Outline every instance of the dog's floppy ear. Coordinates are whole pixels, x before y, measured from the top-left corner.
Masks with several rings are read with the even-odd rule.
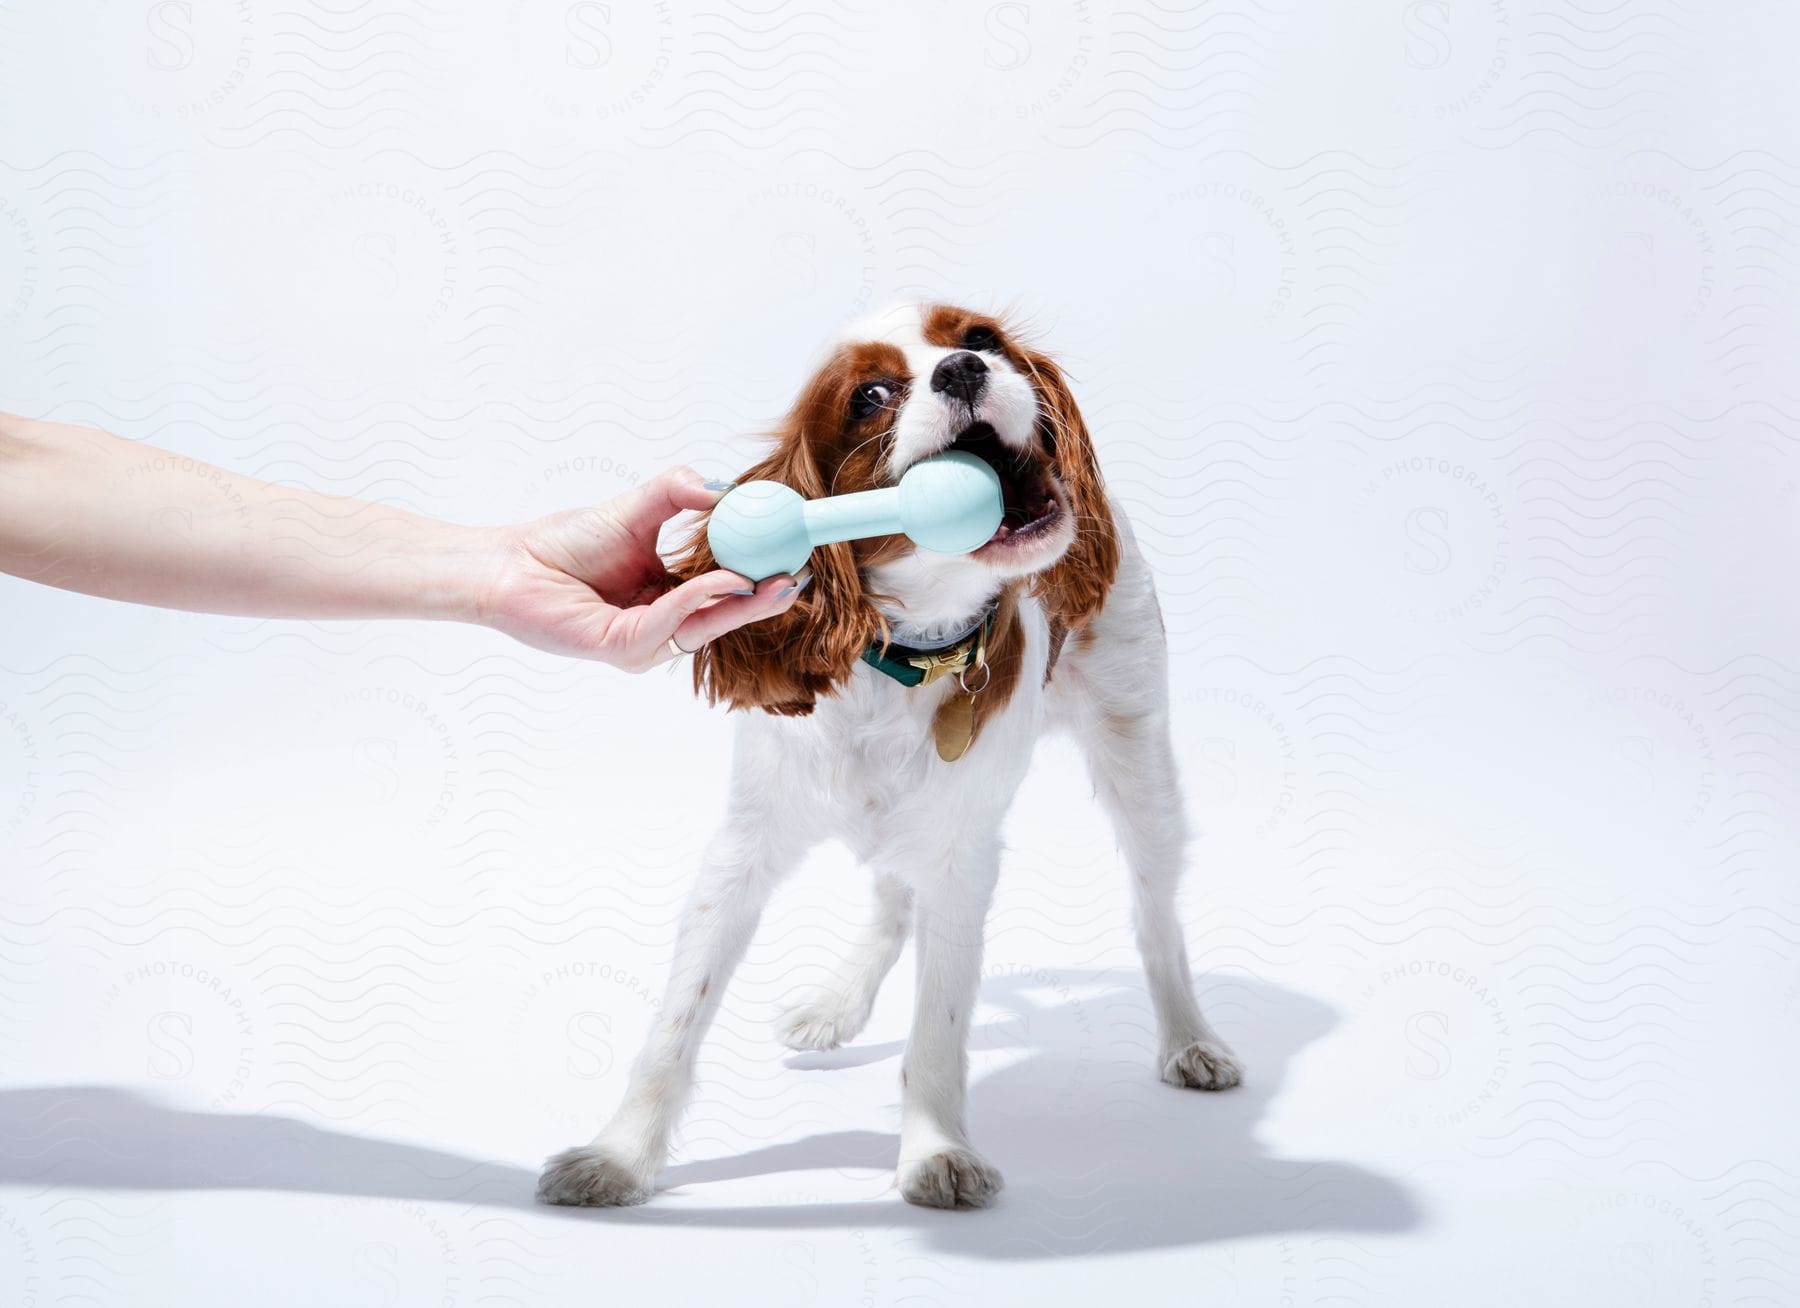
[[[1076,533],[1071,547],[1059,562],[1038,576],[1031,593],[1070,630],[1078,629],[1101,608],[1117,573],[1120,551],[1118,534],[1088,429],[1060,368],[1047,355],[1028,349],[1023,351],[1025,366],[1036,387],[1040,408],[1039,439],[1052,458],[1055,474],[1068,496]]]
[[[694,688],[712,703],[724,703],[730,708],[758,708],[781,715],[806,715],[847,677],[881,624],[865,595],[852,542],[816,546],[809,559],[813,580],[786,612],[727,632],[706,643],[693,657]],[[771,454],[743,473],[738,481],[771,480],[789,486],[809,500],[832,494],[817,464],[815,449],[826,448],[834,433],[809,429],[836,416],[813,388],[790,413]],[[719,567],[706,542],[704,517],[682,548],[671,570],[684,580]]]

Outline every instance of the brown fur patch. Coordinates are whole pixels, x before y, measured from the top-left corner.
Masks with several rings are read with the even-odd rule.
[[[1143,715],[1121,713],[1112,709],[1104,709],[1101,714],[1103,729],[1110,735],[1125,739],[1135,739],[1143,726],[1145,719]]]
[[[1042,414],[1037,435],[1067,496],[1075,520],[1076,538],[1061,562],[1038,576],[1032,594],[1043,602],[1050,614],[1071,629],[1080,628],[1101,608],[1115,578],[1119,560],[1118,536],[1090,435],[1062,371],[1048,355],[1029,347],[996,318],[953,306],[937,305],[925,310],[922,334],[929,343],[948,348],[960,345],[969,331],[979,326],[995,333],[1000,349],[1015,368],[1034,382]]]
[[[1048,621],[1048,653],[1044,677],[1044,685],[1049,683],[1056,664],[1059,659],[1066,639],[1069,633],[1069,625],[1058,615],[1052,612]]]
[[[935,305],[925,309],[922,324],[922,336],[927,343],[944,348],[952,348],[960,346],[966,333],[974,327],[985,327],[1004,341],[1006,334],[1003,324],[997,319],[955,306]]]
[[[1074,542],[1059,562],[1035,578],[1032,592],[1053,618],[1062,620],[1070,630],[1080,629],[1101,609],[1116,577],[1120,556],[1119,538],[1090,434],[1060,368],[1047,355],[1025,350],[1026,371],[1036,384],[1043,413],[1039,430],[1073,513],[1076,531]]]
[[[805,715],[849,675],[864,648],[884,627],[863,589],[862,568],[908,547],[901,537],[822,545],[811,553],[813,582],[787,612],[728,632],[707,643],[693,658],[694,685],[712,703],[724,703],[733,709],[755,707],[783,715]],[[888,415],[882,411],[860,421],[850,418],[850,397],[858,386],[877,379],[895,386],[897,404],[911,380],[902,351],[888,343],[859,343],[841,347],[810,381],[776,434],[773,451],[740,475],[738,481],[772,480],[786,484],[810,500],[882,486],[887,444],[881,437]],[[718,567],[706,541],[704,515],[678,552],[670,571],[685,580]]]

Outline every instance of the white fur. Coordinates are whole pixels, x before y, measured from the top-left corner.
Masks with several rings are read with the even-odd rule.
[[[948,764],[934,753],[932,717],[954,681],[908,689],[864,664],[808,717],[738,714],[727,812],[708,849],[684,918],[665,1002],[616,1115],[592,1142],[550,1160],[540,1184],[539,1197],[555,1203],[621,1204],[648,1198],[690,1085],[696,1050],[773,887],[820,840],[839,838],[876,874],[876,913],[829,982],[782,1017],[777,1034],[793,1048],[829,1048],[858,1034],[911,928],[917,955],[914,1019],[904,1059],[898,1185],[908,1201],[938,1207],[981,1207],[1000,1190],[1001,1175],[970,1146],[964,1115],[969,1018],[977,997],[985,917],[1000,864],[1000,826],[1044,731],[1071,730],[1085,749],[1098,798],[1113,820],[1132,878],[1136,930],[1160,1031],[1158,1072],[1173,1085],[1215,1090],[1237,1084],[1242,1069],[1198,1009],[1174,903],[1188,833],[1169,732],[1165,641],[1151,576],[1116,501],[1123,559],[1114,588],[1083,636],[1071,638],[1045,685],[1050,628],[1035,600],[1020,605],[1025,645],[1018,686],[962,759]],[[919,553],[881,570],[871,584],[896,598],[884,607],[902,635],[920,639],[964,627],[998,594],[1007,576],[1048,566],[1067,549],[1067,537],[1034,548],[1030,561],[1000,570],[970,559]],[[896,462],[901,468],[949,443],[957,429],[925,386],[915,384],[896,421]],[[944,352],[919,338],[917,312],[893,311],[858,331],[900,343],[920,379]],[[1003,394],[991,412],[977,412],[1007,441],[1030,441],[1036,415]]]

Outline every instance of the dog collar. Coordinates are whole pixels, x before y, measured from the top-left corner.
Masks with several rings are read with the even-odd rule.
[[[876,641],[870,644],[861,655],[862,660],[904,686],[928,685],[945,676],[952,676],[969,666],[977,645],[990,636],[998,605],[996,604],[963,633],[937,645],[915,646]]]

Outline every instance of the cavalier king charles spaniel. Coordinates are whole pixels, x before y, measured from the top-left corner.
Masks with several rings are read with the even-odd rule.
[[[777,1035],[790,1049],[827,1050],[858,1036],[910,930],[917,954],[915,1010],[901,1069],[902,1103],[897,1185],[908,1202],[941,1208],[983,1207],[1001,1190],[1001,1174],[971,1144],[965,1120],[967,1042],[980,979],[984,923],[1001,861],[1001,825],[1043,732],[1064,727],[1078,739],[1130,870],[1135,928],[1159,1028],[1158,1072],[1170,1085],[1217,1091],[1239,1084],[1242,1066],[1199,1010],[1175,905],[1188,829],[1168,721],[1166,636],[1150,572],[1118,504],[1107,497],[1089,433],[1060,368],[994,317],[947,306],[903,306],[853,328],[806,386],[769,454],[743,477],[779,481],[811,498],[891,486],[911,464],[949,449],[967,450],[993,465],[1003,483],[1004,519],[989,541],[967,556],[927,553],[900,535],[821,546],[812,555],[814,582],[784,614],[720,635],[694,654],[694,685],[712,702],[750,711],[738,717],[729,800],[684,913],[669,989],[616,1114],[592,1142],[551,1158],[539,1182],[539,1199],[565,1205],[631,1205],[649,1198],[691,1085],[695,1053],[773,888],[816,842],[837,837],[873,872],[875,910],[829,979],[780,1018]],[[687,542],[674,572],[694,576],[715,567],[701,529]]]

